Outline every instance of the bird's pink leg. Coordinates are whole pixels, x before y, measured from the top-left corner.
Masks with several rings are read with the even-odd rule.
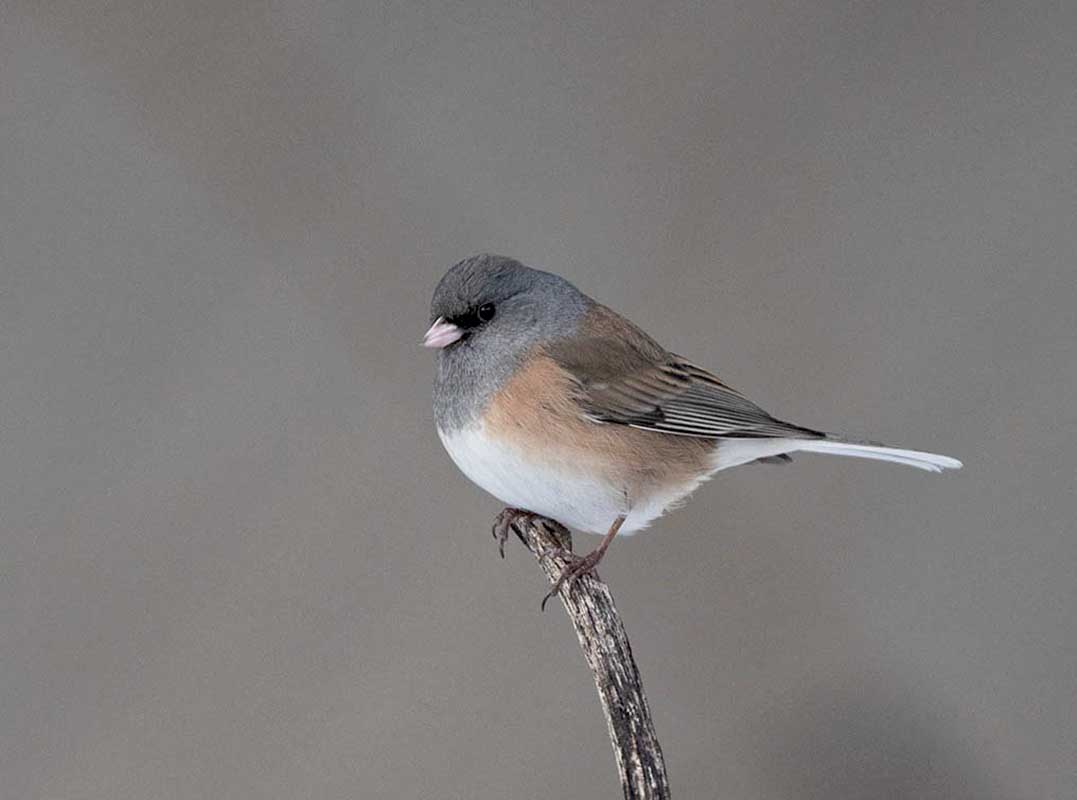
[[[622,514],[614,521],[609,530],[596,549],[581,557],[566,552],[566,556],[571,556],[572,560],[564,569],[551,589],[542,600],[541,607],[543,611],[547,601],[559,591],[562,586],[567,583],[570,588],[581,575],[593,572],[625,521],[626,517]]]

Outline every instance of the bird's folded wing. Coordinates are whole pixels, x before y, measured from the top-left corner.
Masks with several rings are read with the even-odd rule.
[[[578,389],[577,400],[584,415],[595,422],[619,424],[671,434],[707,438],[774,438],[779,437],[824,438],[825,434],[778,420],[707,371],[680,357],[663,350],[641,331],[638,338],[599,336],[579,338],[548,348],[548,354],[573,377]]]

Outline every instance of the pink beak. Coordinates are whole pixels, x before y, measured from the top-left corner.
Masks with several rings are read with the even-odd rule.
[[[424,335],[422,345],[431,348],[443,348],[460,339],[464,334],[464,330],[453,324],[439,317]]]

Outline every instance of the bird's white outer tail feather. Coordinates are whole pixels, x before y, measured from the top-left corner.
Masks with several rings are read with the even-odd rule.
[[[879,460],[901,464],[932,472],[940,472],[946,469],[957,469],[963,466],[961,461],[947,456],[924,452],[876,445],[862,444],[833,440],[819,439],[821,440],[795,440],[794,450]]]

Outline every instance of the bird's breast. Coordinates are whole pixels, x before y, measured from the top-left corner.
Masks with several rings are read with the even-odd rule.
[[[495,393],[470,423],[454,428],[439,425],[439,435],[453,460],[473,482],[509,505],[546,515],[578,530],[604,534],[618,515],[626,514],[625,534],[642,528],[694,488],[710,472],[713,443],[614,425],[600,424],[585,418],[575,399],[575,385],[571,377],[550,359],[537,354]]]
[[[471,425],[450,433],[439,429],[439,436],[446,450],[459,469],[473,482],[509,506],[528,510],[549,517],[578,530],[603,534],[615,518],[625,512],[625,498],[617,485],[599,471],[583,469],[567,461],[560,461],[522,450],[516,444],[492,436],[484,425]]]

